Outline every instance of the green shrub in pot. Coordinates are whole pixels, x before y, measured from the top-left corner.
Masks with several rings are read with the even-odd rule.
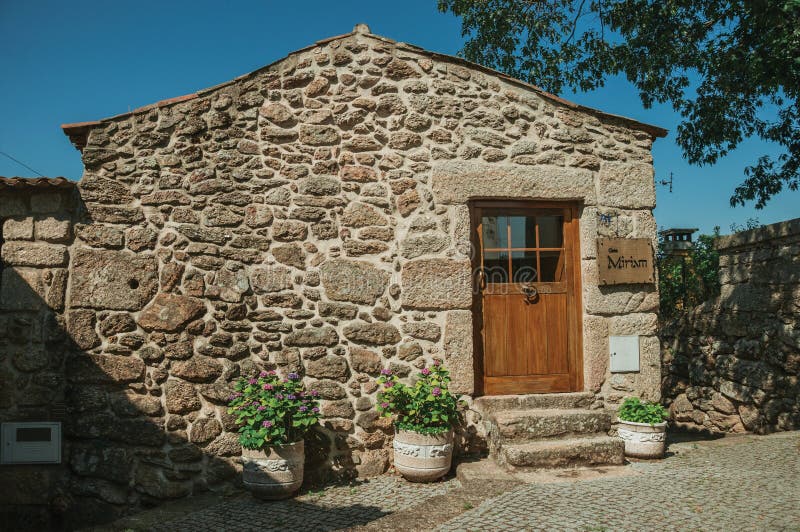
[[[655,402],[643,401],[636,397],[629,397],[623,402],[618,411],[619,424],[618,435],[625,441],[625,455],[640,458],[659,458],[663,456],[665,449],[666,431],[668,412],[661,404]]]
[[[453,446],[453,427],[458,420],[458,400],[449,390],[450,374],[438,360],[430,367],[423,368],[412,385],[405,384],[388,369],[383,370],[378,382],[382,388],[378,395],[377,412],[383,416],[394,418],[395,436],[393,444],[395,469],[407,479],[416,482],[426,482],[438,479],[447,474],[451,466]]]

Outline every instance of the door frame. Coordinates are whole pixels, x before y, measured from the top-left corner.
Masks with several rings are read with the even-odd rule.
[[[485,395],[482,291],[479,282],[480,260],[482,252],[478,231],[482,209],[522,209],[526,210],[547,209],[562,209],[570,214],[570,220],[564,222],[564,239],[571,242],[571,253],[567,256],[565,276],[570,287],[567,292],[568,341],[568,360],[570,379],[570,392],[582,392],[584,387],[583,370],[583,342],[582,319],[583,315],[582,292],[582,279],[580,229],[579,223],[582,207],[579,201],[515,200],[483,199],[468,201],[470,220],[470,240],[472,245],[473,297],[472,311],[473,319],[473,343],[476,355],[474,360],[476,396]],[[528,393],[542,393],[532,391]]]

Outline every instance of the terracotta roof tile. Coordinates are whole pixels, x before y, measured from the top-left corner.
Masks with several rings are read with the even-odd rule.
[[[64,177],[10,177],[0,176],[0,190],[11,189],[16,189],[18,190],[31,188],[52,189],[62,189],[73,188],[77,183],[69,180]]]

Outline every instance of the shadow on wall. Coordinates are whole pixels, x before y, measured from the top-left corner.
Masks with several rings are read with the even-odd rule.
[[[763,433],[800,428],[800,218],[723,238],[717,245],[721,252],[720,266],[721,294],[661,327],[663,370],[663,394],[675,420],[686,428],[711,432],[751,432]]]
[[[230,491],[239,481],[239,448],[234,420],[225,410],[231,382],[264,369],[301,370],[286,363],[257,362],[250,359],[218,360],[194,352],[191,339],[203,333],[203,321],[198,319],[169,333],[144,332],[142,315],[136,321],[129,312],[84,308],[69,292],[87,279],[77,266],[82,251],[72,246],[76,233],[99,228],[87,219],[76,193],[70,193],[68,207],[47,215],[22,209],[5,218],[0,303],[0,421],[62,421],[62,463],[57,465],[0,465],[0,529],[68,529],[111,521],[122,515],[167,500],[207,490]],[[338,427],[326,427],[306,440],[307,482],[354,477],[356,469],[346,443],[347,432]],[[142,269],[131,280],[126,293],[132,298],[149,287],[141,285],[148,272]],[[157,276],[149,281],[152,287],[140,308],[154,296],[159,283]],[[104,286],[83,286],[83,290],[99,298]],[[46,225],[59,222],[58,236],[47,234]],[[106,281],[113,284],[119,279],[112,271]],[[134,268],[140,254],[130,254]],[[94,269],[109,265],[93,264]]]

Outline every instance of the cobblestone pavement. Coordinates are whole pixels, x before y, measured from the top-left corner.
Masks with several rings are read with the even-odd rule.
[[[289,501],[261,502],[245,494],[225,499],[211,494],[180,501],[142,513],[97,530],[213,531],[324,531],[354,529],[373,532],[430,530],[451,531],[541,530],[603,531],[678,530],[787,530],[800,532],[800,431],[763,436],[742,436],[717,440],[670,444],[666,460],[636,463],[624,467],[574,471],[506,475],[502,478],[458,472],[463,481],[453,479],[431,484],[413,484],[390,475],[315,492],[307,492]]]
[[[675,454],[665,460],[651,463],[639,462],[631,466],[638,474],[613,478],[541,484],[527,484],[513,488],[442,524],[439,531],[553,530],[597,531],[606,530],[800,530],[800,433],[794,432],[763,437],[749,436],[694,444],[684,443],[669,447]]]
[[[394,476],[385,475],[370,480],[357,482],[350,486],[336,486],[317,492],[307,492],[290,500],[280,501],[260,501],[247,494],[202,510],[192,512],[184,517],[171,520],[148,530],[169,532],[210,530],[251,531],[328,531],[345,529],[369,523],[393,512],[400,511],[417,504],[422,500],[444,494],[460,484],[454,479],[428,484],[412,484]]]

